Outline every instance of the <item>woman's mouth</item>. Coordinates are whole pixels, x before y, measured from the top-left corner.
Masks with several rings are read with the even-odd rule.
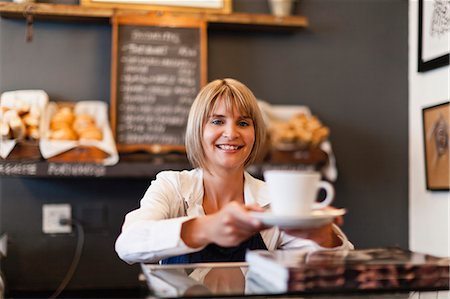
[[[219,144],[221,145],[216,145],[217,148],[224,150],[237,150],[242,148],[244,146],[240,145],[231,145]]]

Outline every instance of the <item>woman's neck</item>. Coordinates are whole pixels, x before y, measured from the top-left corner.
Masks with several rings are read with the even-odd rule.
[[[204,197],[203,198],[203,207],[206,214],[211,214],[216,212],[229,202],[234,201],[244,203],[244,171],[242,170],[227,172],[208,172],[206,169],[203,174]]]

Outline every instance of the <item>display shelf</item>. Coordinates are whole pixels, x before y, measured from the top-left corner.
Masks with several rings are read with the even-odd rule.
[[[71,5],[40,3],[19,4],[8,2],[0,2],[0,16],[10,18],[23,18],[29,15],[36,19],[46,19],[50,20],[59,19],[69,21],[83,21],[88,20],[108,22],[114,15],[131,13],[136,14],[148,15],[150,17],[163,14],[161,12],[117,9],[111,8],[105,8],[89,7],[77,5]],[[277,17],[267,14],[234,13],[228,14],[200,13],[186,13],[164,12],[164,14],[169,14],[173,16],[181,15],[204,19],[209,24],[216,26],[229,26],[270,28],[289,29],[303,28],[308,26],[308,21],[306,17],[302,16],[295,16]]]
[[[176,170],[191,169],[190,165],[185,156],[177,155],[165,155],[163,156],[154,156],[144,160],[128,159],[121,156],[121,160],[118,164],[111,166],[106,166],[101,164],[72,162],[50,162],[42,160],[0,160],[0,177],[10,177],[65,178],[75,177],[80,178],[140,178],[153,177],[159,172],[163,170]]]
[[[177,171],[184,170],[188,170],[192,168],[187,160],[183,160],[173,161],[162,158],[158,158],[151,162],[132,162],[122,161],[113,166],[105,166],[100,164],[86,163],[62,163],[42,161],[0,161],[0,177],[18,177],[41,178],[154,178],[158,172],[165,170],[172,170]],[[271,169],[286,169],[293,170],[316,169],[316,165],[307,164],[269,163],[260,163],[249,166],[247,170],[255,177],[262,178],[264,170]]]
[[[71,21],[84,21],[88,20],[109,22],[110,17],[114,14],[114,10],[102,8],[92,8],[75,5],[49,4],[43,3],[37,3],[19,4],[8,2],[0,2],[0,16],[8,18],[24,18],[28,15],[32,15],[36,19],[60,20]]]
[[[42,177],[67,178],[71,177],[102,178],[149,178],[153,177],[162,170],[183,170],[192,168],[189,163],[186,155],[177,153],[171,154],[156,154],[140,153],[124,154],[120,155],[120,162],[112,166],[105,166],[101,164],[89,163],[83,163],[75,161],[71,162],[57,162],[47,161],[37,155],[33,154],[31,158],[21,158],[13,153],[8,159],[0,160],[0,177]],[[282,160],[279,153],[267,156],[264,160],[254,164],[248,167],[248,171],[256,177],[261,178],[265,169],[314,169],[318,170],[325,165],[328,160],[328,155],[319,149],[310,151],[306,151],[301,155],[294,158],[291,153],[282,155]],[[36,149],[33,150],[27,149],[29,154],[35,153]]]

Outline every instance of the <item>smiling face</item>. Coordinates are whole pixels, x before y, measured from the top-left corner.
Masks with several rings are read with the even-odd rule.
[[[264,143],[266,135],[266,128],[256,99],[250,89],[235,79],[227,78],[212,81],[202,88],[191,106],[186,127],[186,134],[185,139],[187,156],[192,166],[201,168],[210,171],[213,166],[236,167],[245,168],[255,160]],[[231,129],[231,136],[223,131]]]
[[[217,168],[229,170],[244,170],[244,165],[252,150],[255,140],[255,131],[253,122],[251,118],[245,115],[241,115],[235,107],[228,108],[224,100],[219,99],[214,108],[207,118],[203,128],[202,141],[202,145],[204,152],[208,169],[212,170]]]

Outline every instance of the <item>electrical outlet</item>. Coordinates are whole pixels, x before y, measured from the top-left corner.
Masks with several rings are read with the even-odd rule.
[[[44,204],[42,207],[42,229],[44,233],[49,234],[72,233],[72,228],[70,223],[66,224],[61,224],[61,220],[71,220],[71,208],[70,204]]]

